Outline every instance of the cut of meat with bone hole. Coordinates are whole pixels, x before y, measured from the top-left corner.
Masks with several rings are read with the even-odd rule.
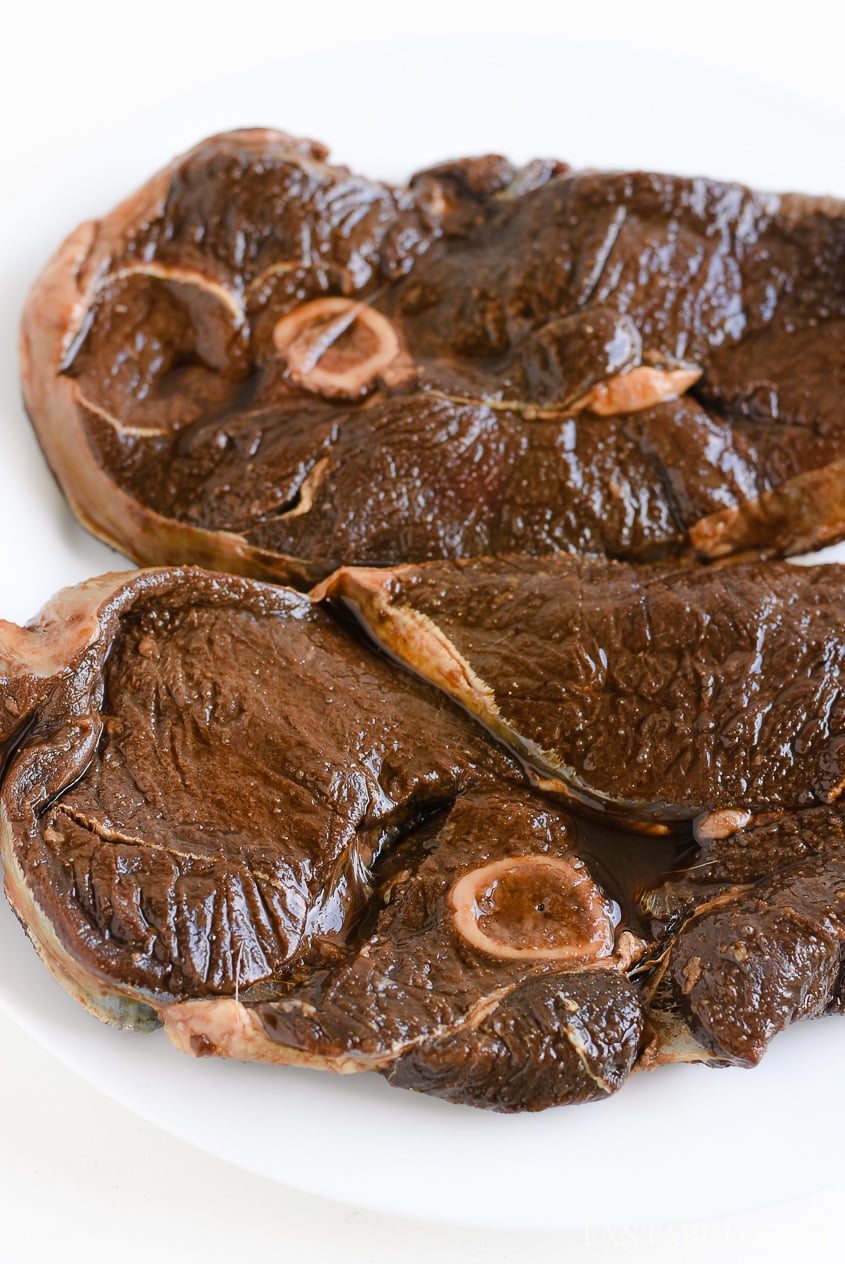
[[[374,1069],[410,1087],[498,1109],[528,1109],[603,1096],[621,1085],[639,1056],[644,1010],[624,971],[645,946],[623,927],[618,908],[571,853],[578,836],[572,817],[524,785],[517,766],[443,696],[387,664],[313,602],[291,591],[192,569],[110,576],[60,595],[29,629],[0,626],[0,689],[5,768],[0,795],[0,837],[7,895],[45,963],[76,998],[105,1020],[143,1029],[162,1022],[179,1048],[346,1071]],[[463,933],[452,901],[469,869],[488,876],[505,859],[509,873],[540,875],[547,897],[574,910],[548,951],[536,952],[536,927],[513,924],[515,890],[505,884],[506,905],[484,912],[480,925],[487,938],[523,936],[528,952],[490,952]],[[458,1047],[479,1052],[471,1067],[453,1055]]]
[[[81,226],[63,245],[29,295],[21,332],[25,400],[48,460],[76,513],[90,529],[141,563],[186,562],[308,586],[342,564],[379,565],[489,555],[603,554],[639,562],[677,555],[723,556],[753,548],[786,555],[830,543],[845,534],[842,412],[845,306],[840,260],[845,223],[841,204],[829,200],[756,194],[742,186],[645,173],[578,172],[550,160],[518,172],[498,155],[458,161],[414,175],[405,188],[368,180],[327,162],[323,146],[264,129],[215,136],[181,157],[101,221]]]
[[[617,1089],[634,1065],[645,1027],[635,988],[624,973],[628,960],[622,951],[592,962],[583,955],[576,964],[550,956],[494,954],[466,939],[456,921],[453,899],[467,863],[488,869],[504,851],[511,866],[521,855],[536,865],[538,844],[547,866],[563,860],[572,824],[528,793],[472,792],[426,823],[416,840],[402,847],[390,863],[381,909],[354,951],[329,968],[299,982],[279,999],[250,1005],[252,1025],[245,1038],[241,1027],[189,1002],[164,1012],[165,1025],[180,1047],[196,1052],[244,1056],[258,1024],[274,1044],[275,1060],[345,1071],[377,1069],[394,1083],[469,1104],[505,1110],[538,1109],[558,1102],[597,1099]]]
[[[572,814],[556,797],[530,786],[515,762],[442,694],[372,651],[333,607],[281,588],[187,568],[108,576],[59,595],[29,629],[0,624],[0,843],[8,897],[44,962],[67,990],[102,1019],[142,1030],[160,1024],[184,1051],[350,1072],[376,1070],[394,1084],[477,1106],[513,1111],[602,1098],[618,1089],[632,1071],[678,1060],[754,1065],[774,1034],[792,1021],[842,1008],[839,962],[845,935],[845,828],[837,806],[786,807],[756,815],[710,803],[693,830],[649,839],[604,816]],[[797,601],[788,568],[772,567],[770,618],[777,625]],[[823,595],[821,575],[799,573]]]

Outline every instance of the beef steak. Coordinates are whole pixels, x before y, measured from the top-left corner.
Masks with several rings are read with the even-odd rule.
[[[328,163],[322,145],[258,129],[213,137],[175,162],[102,220],[82,225],[63,245],[29,295],[22,331],[24,397],[48,459],[77,514],[92,530],[142,563],[192,561],[258,577],[311,581],[343,562],[380,565],[485,554],[591,552],[639,560],[695,551],[707,558],[753,547],[788,555],[845,535],[845,450],[840,405],[845,369],[845,216],[833,200],[755,194],[741,186],[643,173],[573,172],[559,162],[533,162],[519,172],[499,156],[462,160],[418,173],[402,188],[363,179]]]
[[[661,1033],[651,1052],[658,1062],[670,1060],[676,1040],[680,1058],[688,1057],[690,1029],[712,1062],[754,1066],[774,1035],[793,1021],[842,1009],[842,945],[845,940],[845,821],[840,807],[818,807],[787,814],[770,813],[721,839],[708,840],[694,866],[642,896],[642,910],[665,925],[663,956],[648,985],[651,1024]]]
[[[615,935],[616,911],[598,893],[587,872],[572,863],[573,829],[565,817],[526,794],[465,796],[412,840],[413,851],[381,890],[381,908],[372,927],[337,964],[297,980],[280,998],[251,1003],[248,1028],[233,1017],[231,1003],[174,1005],[162,1014],[174,1042],[190,1051],[245,1056],[260,1030],[278,1045],[265,1055],[277,1061],[310,1063],[345,1071],[377,1068],[393,1083],[469,1104],[503,1110],[529,1110],[604,1097],[622,1085],[640,1052],[644,1019],[640,992],[623,971],[639,953],[640,943],[626,931]]]
[[[317,590],[318,595],[349,604],[380,644],[407,666],[450,693],[533,767],[544,785],[630,820],[681,820],[711,814],[697,826],[701,837],[725,827],[726,819],[772,809],[791,809],[837,801],[845,784],[845,709],[840,682],[845,660],[843,568],[835,565],[800,567],[784,562],[747,561],[712,567],[668,563],[646,566],[562,555],[542,560],[514,557],[435,563],[391,569],[352,568],[339,571]]]
[[[597,882],[579,851],[577,823],[558,805],[526,787],[512,761],[443,695],[395,669],[308,598],[288,590],[191,569],[107,576],[59,595],[29,629],[0,624],[0,739],[6,757],[0,794],[0,833],[7,895],[39,953],[61,983],[100,1018],[137,1028],[163,1024],[176,1043],[190,1051],[349,1070],[377,1069],[394,1081],[457,1100],[511,1111],[606,1096],[624,1081],[640,1051],[645,1021],[640,993],[626,973],[646,946],[616,899]]]
[[[727,806],[703,773],[690,771],[699,818],[662,824],[664,835],[626,831],[620,812],[599,814],[528,783],[508,754],[440,691],[371,650],[337,601],[372,573],[348,571],[317,597],[189,567],[108,576],[60,594],[28,629],[0,623],[0,842],[8,897],[43,960],[69,992],[102,1019],[141,1029],[161,1024],[184,1051],[343,1071],[377,1070],[392,1083],[474,1105],[512,1112],[607,1097],[636,1070],[678,1060],[753,1066],[774,1034],[793,1021],[843,1008],[845,830],[837,801],[804,807],[801,786],[835,744],[834,707],[817,673],[801,670],[805,771],[793,770],[790,792],[755,813]],[[800,616],[813,592],[823,610],[839,573],[737,563],[717,570],[628,567],[602,562],[613,606],[636,641],[638,626],[620,593],[639,591],[658,636],[661,593],[675,593],[664,628],[683,636],[678,609],[725,611],[727,592],[743,604],[765,682],[780,659],[759,631],[823,623]],[[503,612],[528,573],[519,562],[459,565],[478,601],[457,581],[442,591],[465,606],[466,628],[488,649],[500,635],[488,611]],[[538,668],[542,638],[566,649],[547,613],[578,607],[542,584],[583,581],[585,561],[560,559],[536,573],[514,636],[532,627]],[[425,614],[411,665],[441,683],[444,632]],[[380,594],[435,593],[442,565],[379,574]],[[580,596],[579,636],[598,662],[602,653],[588,637],[587,593],[601,593],[597,561]],[[748,659],[733,615],[722,625],[740,665]],[[524,657],[511,647],[506,676],[515,691]],[[715,675],[705,636],[696,678]],[[698,696],[699,719],[720,711],[708,692]],[[649,696],[656,712],[671,694],[663,679]],[[765,613],[750,599],[768,576]],[[620,736],[599,714],[589,726]],[[836,667],[832,632],[824,661]],[[708,747],[692,742],[703,768]]]

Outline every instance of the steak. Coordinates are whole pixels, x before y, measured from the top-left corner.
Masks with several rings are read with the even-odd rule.
[[[622,821],[639,829],[668,830],[692,849],[675,855],[675,871],[660,885],[635,884],[635,907],[649,947],[636,968],[647,1010],[647,1035],[637,1066],[644,1069],[675,1060],[754,1066],[775,1034],[794,1021],[841,1010],[845,903],[845,833],[841,805],[845,720],[840,685],[843,663],[843,568],[754,561],[711,567],[670,564],[639,566],[605,560],[561,556],[540,561],[516,557],[337,572],[315,594],[353,609],[372,637],[405,665],[451,694],[524,759],[535,783],[615,822],[605,827],[611,837]],[[645,839],[617,835],[610,861],[619,872],[621,843],[636,856]]]
[[[469,1103],[513,1111],[606,1096],[622,1084],[639,1054],[644,1032],[644,1003],[627,973],[646,946],[628,911],[590,872],[574,817],[524,784],[517,766],[443,695],[391,666],[326,611],[293,591],[193,569],[106,576],[59,595],[31,628],[0,624],[0,739],[4,755],[0,818],[6,893],[40,955],[62,985],[101,1019],[141,1029],[163,1024],[176,1043],[194,1054],[214,1053],[349,1071],[375,1069],[397,1083]]]
[[[539,557],[576,551],[643,562],[692,552],[708,559],[752,548],[786,556],[845,536],[845,443],[839,402],[845,382],[845,221],[842,204],[828,199],[756,194],[738,185],[652,174],[573,171],[557,161],[535,161],[518,171],[497,155],[449,163],[415,174],[404,188],[367,180],[329,163],[322,145],[256,129],[213,137],[175,162],[102,220],[82,225],[65,242],[29,295],[21,335],[25,400],[48,460],[77,514],[90,529],[142,563],[191,561],[252,576],[308,583],[343,563],[382,565],[515,552]]]
[[[842,944],[845,939],[845,824],[840,807],[816,807],[753,821],[726,838],[707,841],[695,866],[642,897],[643,908],[677,928],[649,985],[651,1022],[662,1035],[652,1051],[659,1062],[672,1059],[673,1025],[678,1023],[680,1058],[689,1054],[688,1029],[715,1063],[755,1066],[773,1036],[793,1021],[843,1009]]]
[[[362,620],[372,637],[407,666],[447,691],[531,766],[539,783],[627,820],[655,823],[696,819],[699,838],[737,826],[754,813],[836,803],[845,785],[845,707],[840,684],[845,661],[843,568],[833,565],[800,567],[784,562],[746,561],[711,567],[673,563],[642,565],[562,555],[547,559],[480,559],[383,569],[343,569],[321,586],[317,594],[348,604]]]
[[[574,171],[554,159],[516,168],[496,154],[439,165],[396,187],[330,164],[321,144],[256,129],[215,136],[180,158],[102,220],[76,229],[33,288],[23,319],[24,398],[51,466],[83,523],[140,562],[209,565],[107,576],[60,594],[28,629],[0,622],[0,843],[8,898],[39,954],[61,984],[100,1019],[141,1030],[161,1026],[182,1051],[350,1072],[376,1070],[391,1083],[474,1106],[514,1112],[608,1097],[635,1071],[676,1061],[755,1066],[775,1034],[794,1021],[843,1010],[845,729],[842,570],[772,560],[845,537],[844,204],[668,175]],[[255,580],[323,581],[309,596]]]
[[[274,1061],[317,1065],[345,1072],[376,1068],[392,1083],[472,1105],[513,1112],[605,1097],[621,1086],[639,1054],[645,1017],[638,989],[623,971],[642,950],[638,940],[624,930],[613,944],[616,910],[599,895],[584,868],[570,860],[574,833],[566,818],[524,795],[492,796],[466,796],[441,818],[430,822],[391,875],[381,893],[383,905],[373,925],[344,959],[295,983],[283,996],[249,1005],[249,1025],[233,1014],[231,1001],[209,1005],[190,1001],[163,1011],[164,1022],[176,1044],[189,1051],[252,1057],[257,1030],[276,1045],[262,1055]]]
[[[348,570],[313,596],[192,567],[106,576],[60,594],[28,629],[0,623],[0,835],[7,896],[43,960],[63,986],[100,1019],[141,1030],[160,1025],[183,1051],[350,1072],[376,1070],[394,1084],[471,1105],[511,1112],[605,1098],[634,1071],[676,1061],[753,1066],[774,1034],[793,1021],[842,1009],[842,944],[845,939],[845,830],[832,779],[816,804],[801,790],[836,748],[835,711],[810,637],[801,663],[802,757],[763,811],[727,806],[705,777],[707,746],[690,731],[694,760],[682,818],[654,821],[561,798],[559,777],[532,777],[422,673],[441,685],[446,634],[415,598],[439,592],[445,627],[449,602],[462,604],[466,628],[517,689],[527,643],[491,655],[501,631],[489,618],[518,597],[523,613],[512,634],[534,636],[535,671],[544,671],[543,638],[566,659],[566,639],[548,615],[577,610],[583,655],[601,662],[597,593],[636,640],[638,624],[620,594],[637,592],[655,633],[689,645],[678,610],[716,611],[725,643],[734,640],[734,695],[747,657],[740,630],[756,643],[758,680],[771,686],[778,665],[777,636],[823,623],[839,571],[743,563],[718,568],[643,567],[559,557],[533,574],[521,560],[447,565],[461,577],[442,587],[443,564],[390,573]],[[413,675],[372,650],[343,608],[354,593],[392,597],[379,608],[387,627],[402,609],[416,612]],[[584,723],[619,742],[618,766],[630,758],[627,735],[600,713]],[[707,691],[697,696],[702,733],[711,731],[719,697]],[[720,641],[707,632],[695,680],[717,678],[706,654]],[[663,677],[649,694],[655,715],[673,694]],[[653,776],[671,777],[672,765],[655,742]],[[694,713],[695,697],[677,686],[678,715]],[[830,631],[823,662],[836,674],[835,639]],[[771,761],[776,750],[762,735],[758,750]]]

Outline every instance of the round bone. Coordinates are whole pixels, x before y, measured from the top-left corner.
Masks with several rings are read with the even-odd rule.
[[[582,966],[614,954],[615,907],[594,883],[581,862],[542,855],[514,856],[484,865],[463,875],[449,892],[455,926],[462,937],[475,948],[498,958],[558,960]]]
[[[380,313],[363,303],[344,298],[337,297],[320,299],[304,304],[279,320],[274,327],[273,338],[276,349],[285,358],[290,378],[303,388],[326,397],[353,399],[362,397],[375,385],[376,379],[399,355],[399,342],[391,323]]]

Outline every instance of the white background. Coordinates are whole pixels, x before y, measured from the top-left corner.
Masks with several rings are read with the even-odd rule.
[[[274,1260],[363,1262],[499,1261],[641,1260],[784,1259],[838,1243],[845,1181],[806,1199],[742,1216],[653,1228],[608,1228],[597,1222],[575,1231],[525,1235],[436,1228],[352,1210],[288,1191],[216,1161],[143,1124],[74,1077],[0,1014],[3,1120],[0,1138],[0,1261],[87,1261],[108,1256],[133,1264],[143,1259],[220,1261],[271,1253]],[[526,0],[504,4],[329,2],[291,5],[284,0],[195,4],[151,2],[124,8],[118,4],[17,5],[14,16],[4,15],[0,110],[0,208],[37,183],[54,157],[73,151],[108,118],[137,120],[162,94],[288,56],[349,43],[367,91],[378,89],[378,64],[371,51],[374,38],[490,33],[538,34],[613,41],[632,50],[666,52],[753,74],[842,110],[845,139],[845,14],[812,0],[796,5],[622,3],[543,5]],[[685,1135],[681,1120],[675,1137],[631,1138],[629,1155],[608,1155],[607,1170],[596,1174],[612,1201],[615,1180],[637,1181],[659,1214],[662,1165],[689,1163],[691,1212],[695,1205],[695,1137]],[[326,1138],[349,1149],[350,1163],[372,1165],[374,1182],[390,1154],[369,1154],[365,1138]],[[2,567],[25,564],[23,550],[0,541]],[[308,101],[297,120],[256,120],[307,130]],[[729,1153],[723,1159],[742,1181],[742,1153]],[[432,64],[428,91],[450,93]],[[572,133],[589,102],[572,103]],[[840,186],[844,147],[830,156]],[[596,55],[596,93],[603,92],[600,55]],[[0,462],[1,485],[15,476]],[[507,92],[507,83],[495,80],[490,92]],[[706,1207],[700,1214],[718,1218],[718,1207]],[[567,66],[560,66],[564,94]],[[684,107],[671,99],[667,111]]]

